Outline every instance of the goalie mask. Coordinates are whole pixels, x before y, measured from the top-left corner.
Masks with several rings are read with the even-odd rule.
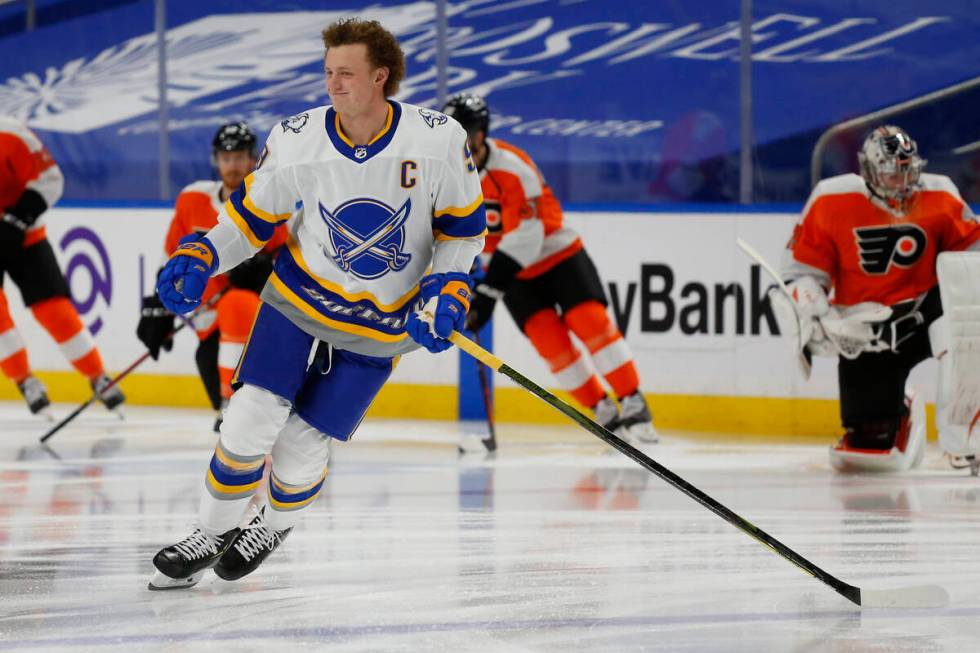
[[[905,203],[919,188],[920,173],[927,162],[919,156],[916,142],[900,127],[885,125],[874,130],[866,138],[858,155],[861,174],[872,193],[885,201],[891,206],[902,207]]]

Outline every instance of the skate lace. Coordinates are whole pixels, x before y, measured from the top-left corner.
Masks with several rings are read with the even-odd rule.
[[[264,513],[260,511],[252,521],[243,528],[243,533],[234,544],[234,548],[242,555],[245,560],[249,561],[264,549],[272,550],[281,540],[281,534],[270,529],[264,519]]]
[[[198,529],[192,534],[173,547],[187,558],[193,560],[199,559],[203,557],[207,554],[216,554],[219,542],[218,538],[209,535]]]

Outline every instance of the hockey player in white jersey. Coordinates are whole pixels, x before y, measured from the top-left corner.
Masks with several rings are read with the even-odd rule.
[[[295,115],[272,128],[258,166],[220,211],[218,225],[201,238],[178,247],[159,276],[158,291],[165,306],[183,314],[196,308],[209,277],[230,269],[260,249],[278,224],[287,223],[289,238],[261,295],[262,304],[236,374],[241,387],[231,398],[201,496],[198,528],[188,537],[159,551],[153,561],[158,572],[150,584],[151,590],[193,586],[211,566],[222,579],[233,580],[252,572],[283,539],[322,487],[328,455],[328,439],[349,440],[399,357],[422,346],[434,353],[451,347],[447,337],[463,325],[470,298],[467,273],[483,246],[486,222],[479,179],[470,157],[463,128],[444,114],[389,100],[404,73],[404,58],[395,38],[377,22],[352,19],[335,22],[323,31],[327,88],[332,104]],[[270,452],[272,463],[266,507],[238,529]]]

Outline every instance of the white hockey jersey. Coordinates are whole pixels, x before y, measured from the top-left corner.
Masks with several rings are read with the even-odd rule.
[[[420,279],[429,272],[467,272],[483,247],[486,224],[480,181],[467,148],[465,133],[457,122],[438,112],[390,100],[386,126],[368,144],[355,144],[343,133],[338,115],[330,106],[316,108],[282,121],[270,134],[256,170],[250,174],[218,215],[219,225],[208,234],[219,253],[219,272],[230,269],[262,247],[278,224],[288,222],[288,238],[261,297],[304,331],[340,348],[371,356],[394,356],[418,348],[404,330],[409,311],[417,309]]]

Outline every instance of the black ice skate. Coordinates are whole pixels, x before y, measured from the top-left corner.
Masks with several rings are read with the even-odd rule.
[[[624,437],[637,439],[645,443],[655,443],[659,441],[659,436],[652,423],[652,417],[642,392],[638,391],[620,399],[620,407],[619,428]]]
[[[112,380],[106,375],[102,374],[91,381],[90,384],[94,393],[98,396],[99,401],[109,410],[114,410],[126,400],[118,385],[114,385],[108,387]]]
[[[264,520],[264,506],[245,528],[233,540],[231,546],[214,567],[215,573],[222,579],[230,581],[237,580],[252,572],[285,540],[292,528],[279,531],[272,531]]]
[[[18,384],[18,388],[27,404],[29,409],[32,414],[37,414],[50,405],[50,401],[47,392],[46,388],[40,380],[33,376],[28,376],[25,380]]]
[[[604,396],[592,409],[595,416],[595,421],[608,430],[615,433],[620,424],[620,415],[616,403],[608,396]]]
[[[228,550],[240,529],[235,528],[219,536],[208,535],[198,527],[190,536],[175,544],[162,549],[154,556],[153,563],[158,571],[148,584],[148,589],[153,590],[179,589],[192,587],[198,583],[209,568],[215,565]]]

